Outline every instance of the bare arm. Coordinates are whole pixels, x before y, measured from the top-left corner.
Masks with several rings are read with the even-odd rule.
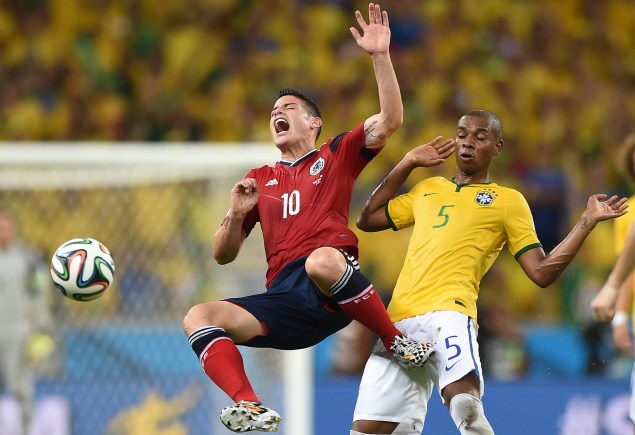
[[[616,196],[606,199],[607,195],[599,194],[590,197],[585,210],[575,226],[562,242],[546,255],[541,248],[531,249],[520,256],[518,260],[521,266],[529,278],[536,284],[544,288],[552,284],[573,259],[581,247],[588,235],[600,221],[614,218],[624,215],[628,206],[624,197],[620,199]]]
[[[615,311],[615,306],[621,286],[628,276],[633,270],[635,266],[635,220],[631,225],[629,229],[623,250],[619,256],[613,269],[603,287],[593,300],[591,306],[595,319],[604,321],[612,319]]]
[[[414,169],[420,167],[430,167],[443,163],[454,151],[454,141],[450,139],[443,140],[440,136],[408,152],[403,158],[373,192],[367,201],[357,221],[357,227],[363,231],[372,232],[388,229],[390,224],[384,210],[387,203],[392,199]]]
[[[369,23],[365,22],[360,11],[356,11],[355,15],[363,35],[353,26],[350,30],[358,45],[371,55],[375,75],[378,88],[380,112],[368,118],[364,124],[367,148],[376,148],[384,146],[389,137],[403,124],[403,105],[399,86],[389,52],[390,38],[390,31],[387,11],[381,11],[380,5],[369,3]]]
[[[612,322],[613,336],[613,342],[617,350],[628,353],[632,353],[634,349],[632,336],[630,330],[629,320],[632,308],[633,298],[633,274],[631,273],[621,286],[619,292],[615,306],[615,315]]]
[[[246,237],[246,235],[242,229],[242,224],[247,213],[250,210],[256,205],[259,194],[255,178],[247,178],[242,180],[233,187],[231,191],[230,208],[220,228],[215,232],[213,247],[213,256],[218,264],[226,264],[232,262],[238,254]]]

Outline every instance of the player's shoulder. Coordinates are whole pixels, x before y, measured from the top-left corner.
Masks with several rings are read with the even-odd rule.
[[[513,187],[506,186],[493,182],[489,184],[488,183],[488,187],[501,193],[507,195],[511,197],[520,197],[524,198],[524,196],[521,191]]]
[[[364,122],[360,123],[351,130],[344,131],[334,136],[329,137],[319,148],[321,150],[329,150],[333,152],[337,150],[341,143],[359,143],[363,145],[365,141],[364,128],[363,130]]]
[[[435,189],[439,190],[453,186],[452,181],[442,176],[432,176],[424,179],[416,183],[412,189],[413,190],[422,190]],[[440,193],[439,191],[434,193]]]
[[[275,166],[269,165],[265,165],[258,167],[252,168],[251,167],[247,173],[246,172],[245,178],[258,178],[264,176],[266,176],[274,172],[275,172],[275,168],[279,163],[279,162],[274,165]]]
[[[522,192],[514,187],[504,186],[494,183],[489,186],[492,186],[491,189],[496,192],[497,196],[503,199],[505,203],[512,207],[517,208],[525,208],[528,204],[527,200]]]

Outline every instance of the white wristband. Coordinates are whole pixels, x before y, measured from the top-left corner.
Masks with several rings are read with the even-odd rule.
[[[611,324],[613,327],[621,325],[628,323],[628,317],[629,317],[627,313],[623,311],[617,311],[614,315],[613,320],[612,318]]]

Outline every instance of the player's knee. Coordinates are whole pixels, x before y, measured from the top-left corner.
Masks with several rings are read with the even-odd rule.
[[[313,251],[307,258],[305,264],[305,269],[310,278],[320,284],[324,282],[326,286],[338,280],[344,272],[346,265],[345,259],[341,253],[334,248],[328,247],[322,247]]]
[[[481,400],[469,394],[462,393],[454,396],[450,402],[450,413],[453,420],[461,434],[494,435],[493,430],[486,418],[484,412],[484,408]]]
[[[192,307],[184,317],[182,323],[182,327],[185,334],[189,336],[194,331],[204,326],[213,325],[223,327],[223,322],[221,317],[218,312],[219,311],[214,303],[207,303],[205,304],[199,304]]]

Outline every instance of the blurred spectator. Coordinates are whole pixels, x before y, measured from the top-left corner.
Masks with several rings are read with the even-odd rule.
[[[482,367],[484,375],[495,379],[506,380],[518,379],[526,375],[527,365],[527,356],[524,342],[523,329],[518,319],[520,313],[512,311],[509,301],[509,290],[516,286],[508,279],[503,268],[493,267],[485,276],[481,284],[481,290],[478,305],[478,341]]]
[[[21,413],[21,429],[16,429],[16,433],[26,433],[32,416],[34,390],[36,378],[35,364],[52,353],[52,339],[44,332],[50,331],[52,321],[48,304],[48,269],[40,256],[22,243],[18,236],[13,215],[6,211],[0,211],[0,302],[0,377],[0,391],[7,393],[19,402]],[[10,429],[11,423],[0,421],[0,428]]]
[[[523,184],[523,192],[531,208],[536,230],[545,252],[550,252],[563,238],[566,233],[569,222],[568,207],[568,202],[567,198],[569,193],[567,177],[562,165],[556,156],[553,148],[544,144],[540,144],[530,164],[519,174]]]

